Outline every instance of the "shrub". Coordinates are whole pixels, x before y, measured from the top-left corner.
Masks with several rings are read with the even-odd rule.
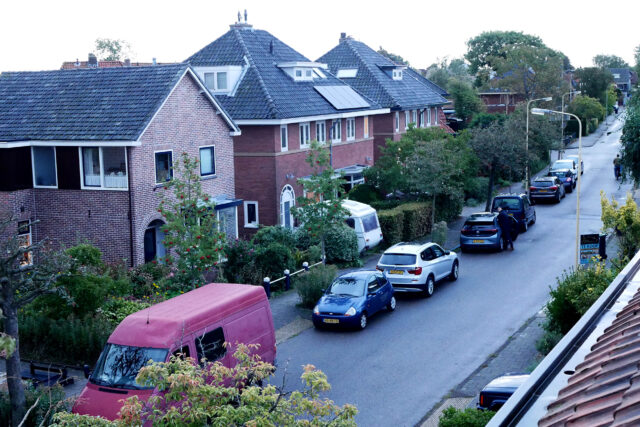
[[[336,276],[338,271],[335,266],[327,265],[319,265],[312,268],[307,272],[302,273],[294,277],[293,285],[301,299],[303,306],[307,308],[313,308],[326,289],[328,288]]]
[[[465,199],[470,199],[472,198],[479,201],[485,201],[487,194],[489,177],[473,177],[465,181],[465,185],[464,189],[465,195]]]
[[[385,243],[391,246],[402,241],[404,225],[404,212],[397,209],[378,211],[378,218]]]
[[[113,298],[104,303],[100,308],[100,314],[113,325],[114,328],[126,317],[131,314],[151,306],[152,304],[140,301],[130,300],[122,298]]]
[[[371,185],[366,183],[364,184],[360,184],[351,189],[348,194],[348,198],[362,203],[369,204],[372,202],[376,202],[381,200],[381,197],[378,191]]]
[[[435,223],[432,229],[431,236],[431,241],[437,243],[444,248],[447,238],[448,232],[447,222],[443,221]]]
[[[431,229],[431,204],[424,202],[412,202],[410,203],[406,203],[396,208],[404,213],[403,224],[403,234],[402,239],[405,241],[413,241],[430,233]]]
[[[404,202],[400,200],[382,200],[384,201],[374,202],[370,203],[371,206],[378,211],[388,210],[393,209],[399,206]]]
[[[436,197],[436,221],[450,221],[456,219],[461,214],[464,203],[463,197],[452,197],[444,195]]]
[[[65,392],[61,385],[56,385],[50,388],[46,387],[36,389],[30,385],[25,387],[25,391],[26,407],[29,408],[33,406],[38,398],[40,398],[37,405],[29,414],[26,420],[22,425],[26,427],[33,427],[43,425],[50,425],[52,421],[53,415],[57,410],[64,409],[65,399]],[[9,426],[11,421],[11,406],[8,392],[4,391],[0,391],[0,425]]]
[[[109,336],[114,329],[110,321],[100,316],[88,316],[82,319],[72,316],[65,319],[52,319],[42,315],[20,315],[19,319],[20,329],[20,349],[22,358],[50,362],[77,365],[81,365],[85,363],[92,364],[96,361]]]
[[[268,277],[272,280],[282,277],[285,269],[293,270],[295,267],[295,262],[290,249],[279,243],[271,243],[266,247],[258,249],[255,261],[256,268],[260,273],[263,278]]]
[[[536,343],[536,349],[543,355],[547,355],[563,337],[563,334],[557,331],[549,330],[545,330],[550,327],[545,323],[543,327],[545,331],[544,335]]]
[[[467,408],[463,410],[452,407],[448,407],[443,412],[439,420],[439,427],[484,427],[496,413],[492,411],[482,411],[470,408]]]
[[[268,226],[264,227],[261,227],[252,238],[254,245],[266,247],[272,243],[278,243],[288,248],[293,248],[296,244],[296,238],[293,231],[285,227],[279,226]]]
[[[604,263],[600,263],[563,273],[562,277],[558,279],[558,287],[550,291],[551,298],[546,307],[547,319],[546,330],[559,332],[563,335],[567,333],[598,298],[615,278],[615,272],[606,268]]]
[[[303,227],[299,227],[294,233],[295,241],[295,245],[298,249],[302,250],[306,250],[315,245],[319,245],[321,243],[317,237],[313,237],[307,229]]]
[[[251,242],[244,240],[236,240],[228,243],[225,249],[225,253],[227,260],[224,264],[223,273],[227,281],[234,283],[243,283],[254,284],[261,283],[262,279],[259,272],[256,267],[255,260],[257,254],[255,245]]]
[[[152,295],[155,293],[156,289],[153,284],[165,281],[170,272],[169,267],[163,264],[153,262],[140,265],[129,270],[128,277],[132,287],[131,292],[134,297],[139,298]]]
[[[79,244],[66,250],[66,252],[76,260],[76,262],[83,266],[96,267],[103,267],[104,265],[102,261],[102,254],[100,250],[96,247],[90,244],[86,243],[84,244]]]
[[[327,233],[325,243],[325,251],[327,259],[326,261],[332,263],[338,262],[341,263],[351,263],[359,261],[359,255],[357,237],[356,232],[345,224],[340,224],[330,229]]]

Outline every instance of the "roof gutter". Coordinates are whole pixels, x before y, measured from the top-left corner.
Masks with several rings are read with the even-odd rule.
[[[532,373],[527,381],[523,383],[491,420],[487,425],[488,427],[507,426],[515,426],[533,406],[562,369],[592,333],[602,317],[616,301],[635,275],[640,269],[640,250],[616,277],[606,290],[574,326],[542,361]],[[557,398],[557,389],[553,398]],[[538,419],[545,415],[541,414]]]
[[[96,140],[29,140],[25,141],[0,141],[0,148],[12,148],[38,146],[56,146],[79,147],[132,147],[141,145],[141,141],[128,141],[116,140],[112,141]]]
[[[298,117],[283,119],[255,119],[235,120],[235,123],[240,126],[245,125],[281,125],[293,123],[334,119],[355,117],[376,115],[390,113],[390,108],[381,108],[383,109],[369,110],[364,110],[340,113],[312,116]]]

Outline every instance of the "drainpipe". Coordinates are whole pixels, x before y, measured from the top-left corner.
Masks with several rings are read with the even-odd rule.
[[[130,155],[131,147],[126,147],[127,160],[127,164],[128,190],[129,214],[130,241],[130,266],[133,267],[134,265],[134,236],[133,231],[134,227],[133,224],[132,201],[132,184],[130,166]]]

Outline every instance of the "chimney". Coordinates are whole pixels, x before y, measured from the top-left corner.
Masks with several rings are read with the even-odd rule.
[[[155,66],[157,65],[157,61],[155,57],[153,58],[152,59],[152,65]]]
[[[341,43],[345,40],[346,40],[347,37],[345,32],[342,32],[340,35],[339,43]]]
[[[93,53],[89,53],[88,58],[88,67],[91,68],[98,68],[98,62],[96,57]]]
[[[131,62],[129,58],[126,58],[124,61],[124,66],[131,66]]]

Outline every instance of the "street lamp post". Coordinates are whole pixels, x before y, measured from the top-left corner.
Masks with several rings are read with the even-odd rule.
[[[582,146],[581,142],[582,130],[581,120],[576,115],[548,109],[533,108],[531,113],[536,115],[555,114],[566,114],[574,118],[578,121],[579,135],[579,142],[577,179],[576,212],[576,230],[575,253],[575,258],[576,268],[579,268],[579,257],[580,225],[579,227],[580,219],[580,199],[581,179],[580,177],[581,173],[582,157],[581,159]]]
[[[529,197],[530,191],[530,175],[528,154],[528,150],[529,142],[528,144],[529,134],[529,107],[532,102],[537,101],[551,101],[553,97],[546,97],[544,98],[532,99],[527,102],[526,111],[526,124],[525,147],[525,158],[526,166],[525,164],[526,186],[526,192]]]
[[[562,106],[561,111],[564,113],[564,98],[565,96],[573,94],[576,95],[581,94],[580,90],[576,91],[570,91],[562,95]],[[564,141],[564,115],[565,114],[562,114],[561,121],[561,146]],[[569,102],[571,102],[571,98],[570,96]]]

